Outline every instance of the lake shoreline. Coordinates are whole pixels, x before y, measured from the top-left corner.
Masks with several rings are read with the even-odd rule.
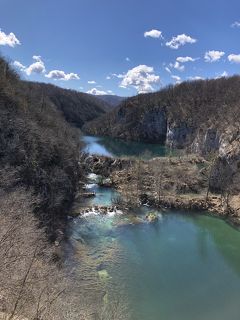
[[[144,161],[125,158],[115,158],[103,156],[90,155],[86,158],[87,166],[92,173],[102,176],[107,183],[107,187],[111,187],[116,189],[120,193],[123,198],[132,197],[132,201],[138,206],[144,204],[146,204],[152,208],[164,209],[183,210],[198,212],[207,212],[208,215],[221,218],[236,228],[240,227],[240,217],[237,210],[232,206],[226,207],[223,202],[219,194],[210,195],[206,198],[205,190],[202,190],[199,182],[199,191],[197,185],[195,194],[186,193],[180,194],[163,195],[159,197],[148,190],[144,190],[133,192],[130,187],[128,191],[126,187],[130,180],[135,178],[134,172],[130,169],[140,161],[144,163]],[[196,165],[201,165],[205,163],[204,158],[193,156],[185,160],[188,163]],[[180,166],[183,161],[176,158],[172,158],[170,164],[175,163],[175,165]],[[152,177],[145,170],[145,180],[151,180]],[[124,203],[123,206],[128,207],[130,203]],[[154,161],[164,161],[161,159],[155,158]],[[132,207],[133,203],[129,206]]]

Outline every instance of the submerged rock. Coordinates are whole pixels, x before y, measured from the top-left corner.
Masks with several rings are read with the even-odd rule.
[[[108,273],[106,269],[103,269],[98,271],[98,276],[101,281],[106,281],[111,278]]]
[[[146,215],[146,218],[148,222],[156,222],[158,219],[158,214],[154,212],[150,212],[150,213]]]

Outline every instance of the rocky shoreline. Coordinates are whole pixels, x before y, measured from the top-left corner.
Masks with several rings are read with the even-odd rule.
[[[183,171],[187,166],[199,167],[204,166],[197,173],[201,178],[198,177],[197,183],[193,184],[193,177],[197,172],[192,172],[189,177],[189,183],[182,188],[183,181],[177,181],[176,186],[188,191],[181,194],[168,192],[160,197],[156,192],[151,190],[151,184],[153,184],[153,175],[146,168],[150,165],[146,161],[130,159],[116,159],[108,157],[92,155],[86,158],[86,163],[91,173],[102,176],[100,185],[115,188],[121,195],[123,199],[131,197],[136,206],[146,204],[150,207],[154,208],[184,210],[190,210],[194,212],[203,212],[224,219],[231,224],[235,226],[240,226],[240,214],[238,205],[230,203],[227,208],[220,194],[211,194],[206,198],[206,177],[204,173],[206,162],[203,158],[195,156],[189,157],[185,159],[173,158],[169,159],[157,158],[149,162],[156,162],[158,167],[163,163],[167,163],[165,175],[171,180],[171,174],[170,169],[173,167]],[[142,190],[137,190],[136,173],[133,168],[141,164],[143,168],[142,174],[145,178],[141,179],[141,186],[138,188]],[[125,208],[135,206],[128,201],[124,201],[117,206],[120,211],[121,206]],[[107,212],[106,208],[100,208],[100,211]],[[195,193],[187,192],[193,188]],[[167,180],[163,187],[167,186],[168,182]],[[132,189],[132,183],[136,189]]]

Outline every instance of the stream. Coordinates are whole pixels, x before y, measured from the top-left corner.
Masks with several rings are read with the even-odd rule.
[[[74,282],[79,284],[79,289],[88,308],[97,309],[93,312],[101,314],[103,319],[154,320],[240,320],[240,306],[239,302],[240,286],[240,233],[222,220],[208,216],[204,213],[198,214],[191,212],[170,211],[162,212],[144,206],[128,216],[123,212],[110,212],[103,216],[94,210],[82,216],[71,219],[69,223],[70,242],[74,252],[69,258],[68,263],[74,270]],[[118,194],[114,189],[98,187],[95,177],[89,176],[88,191],[97,193],[95,197],[86,199],[84,206],[93,207],[97,205],[111,206],[113,200]],[[150,223],[146,218],[146,214],[153,211],[159,219]],[[113,151],[109,149],[104,145],[105,150],[113,155]]]

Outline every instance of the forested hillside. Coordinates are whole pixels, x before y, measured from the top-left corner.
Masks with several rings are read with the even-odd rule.
[[[53,217],[64,215],[64,208],[72,201],[80,176],[84,174],[79,166],[79,131],[71,127],[66,121],[56,105],[49,100],[41,91],[42,99],[39,99],[39,94],[38,90],[30,90],[31,84],[24,83],[20,80],[18,75],[3,58],[0,58],[0,186],[1,192],[9,192],[18,188],[23,187],[33,191],[39,200],[38,205],[38,213],[44,221],[51,221]],[[57,92],[58,90],[51,86],[47,86],[43,85],[42,88],[51,88]],[[28,85],[29,90],[25,90]]]
[[[230,130],[239,127],[240,103],[240,76],[235,76],[230,78],[226,78],[185,82],[175,86],[170,86],[156,93],[144,94],[133,97],[126,100],[115,110],[108,114],[87,124],[84,128],[88,133],[102,135],[107,135],[128,140],[142,140],[150,142],[159,142],[181,148],[193,145],[200,148],[204,147],[208,148],[218,149],[222,135],[226,129]]]
[[[26,93],[31,99],[38,100],[43,106],[47,103],[51,103],[55,105],[58,110],[61,111],[66,120],[71,123],[80,128],[85,122],[90,121],[98,117],[108,111],[111,107],[107,102],[103,101],[92,95],[72,90],[60,88],[51,84],[40,83],[32,82],[23,82],[22,85]]]

